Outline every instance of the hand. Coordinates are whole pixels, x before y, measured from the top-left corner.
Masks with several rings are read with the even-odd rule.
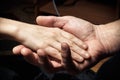
[[[104,38],[102,42],[101,40],[100,30],[99,27],[100,29],[99,25],[95,25],[89,22],[82,19],[77,18],[75,17],[67,16],[61,17],[49,16],[45,17],[47,16],[39,16],[37,19],[37,23],[40,25],[50,27],[58,27],[70,33],[71,33],[87,44],[88,47],[87,52],[90,54],[91,58],[89,59],[83,60],[85,61],[81,63],[73,61],[74,66],[76,67],[75,69],[79,71],[81,71],[94,65],[99,61],[105,57],[105,56],[109,54],[103,54],[105,53],[109,52],[108,51],[107,47],[103,44]],[[68,67],[72,67],[70,66],[65,66]],[[73,54],[72,52],[71,55]],[[70,59],[66,60],[67,61]],[[68,52],[70,52],[69,50]],[[73,68],[72,69],[73,71]]]
[[[73,35],[63,31],[57,28],[51,29],[53,28],[46,28],[41,26],[33,25],[23,24],[27,26],[25,27],[21,27],[23,26],[19,27],[22,28],[18,30],[17,35],[19,35],[19,36],[15,38],[19,41],[21,41],[19,42],[23,44],[26,46],[21,45],[14,48],[13,50],[14,54],[19,54],[21,53],[27,60],[28,61],[33,64],[38,65],[39,65],[42,63],[38,60],[40,60],[38,56],[40,56],[36,51],[41,49],[44,50],[47,56],[47,58],[49,57],[53,57],[51,58],[50,59],[50,63],[54,64],[53,67],[57,67],[61,66],[61,53],[60,55],[61,51],[61,45],[59,45],[63,42],[67,42],[70,46],[71,44],[72,53],[74,53],[73,58],[75,60],[79,62],[82,62],[86,57],[86,59],[90,57],[86,51],[82,50],[83,49],[87,49],[86,45],[81,41],[77,38],[73,36]],[[55,63],[56,60],[59,63]],[[80,57],[83,56],[84,58]],[[80,52],[81,52],[83,53],[81,54]],[[77,50],[81,50],[79,51]],[[53,53],[54,52],[56,53]],[[87,54],[84,54],[85,53]],[[53,59],[54,58],[56,59]]]
[[[51,73],[61,70],[63,70],[63,68],[61,64],[61,61],[60,61],[53,59],[49,59],[47,54],[41,49],[40,49],[35,52],[28,48],[23,45],[17,45],[19,46],[15,46],[13,49],[14,54],[18,55],[22,55],[26,61],[34,65],[39,67],[43,70],[49,73]]]
[[[60,55],[61,51],[61,43],[63,42],[67,42],[71,47],[72,53],[78,53],[74,55],[74,59],[77,59],[80,53],[81,52],[77,50],[81,50],[82,53],[83,51],[83,55],[84,57],[84,53],[88,53],[85,51],[81,49],[86,49],[86,46],[84,47],[85,44],[77,38],[73,36],[73,35],[66,32],[57,28],[48,28],[40,26],[34,25],[26,25],[26,27],[19,27],[22,29],[18,29],[21,31],[18,31],[18,38],[17,38],[20,42],[21,43],[29,48],[35,50],[33,51],[37,51],[39,49],[43,49],[48,55],[57,59],[61,60],[61,55],[60,57],[61,53]],[[81,59],[77,60],[80,62],[84,60],[81,56]],[[89,56],[86,57],[86,54],[85,56],[85,58],[88,58]]]

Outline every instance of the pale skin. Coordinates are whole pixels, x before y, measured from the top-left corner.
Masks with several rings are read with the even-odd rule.
[[[75,62],[71,56],[72,54],[69,45],[65,43],[63,43],[61,47],[62,47],[62,53],[64,54],[61,54],[62,58],[62,63],[61,63],[66,70],[70,73],[74,74],[82,71],[87,68],[89,68],[93,66],[98,62],[104,58],[110,56],[114,55],[116,51],[119,51],[120,49],[120,20],[119,20],[105,24],[101,25],[96,25],[89,22],[85,20],[78,18],[70,16],[59,17],[51,16],[39,16],[37,19],[37,23],[40,25],[50,27],[58,27],[70,33],[71,33],[76,36],[88,45],[88,47],[86,51],[90,54],[91,58],[83,60],[85,61],[81,63],[77,62]],[[39,55],[40,58],[42,55],[41,54],[45,54],[44,52],[41,52]],[[43,61],[43,65],[46,65],[45,62],[46,61]],[[47,58],[45,58],[46,60],[47,62]]]
[[[38,62],[40,66],[41,63],[39,57],[36,53],[40,51],[40,53],[43,49],[44,51],[47,55],[47,57],[50,57],[50,60],[54,62],[56,60],[58,62],[57,67],[62,65],[58,63],[61,62],[61,43],[63,42],[67,42],[71,47],[72,53],[74,53],[73,57],[75,61],[81,62],[85,59],[83,58],[88,59],[90,57],[88,53],[84,50],[82,49],[87,49],[86,43],[85,45],[81,40],[80,40],[71,34],[64,31],[58,28],[49,28],[41,26],[30,24],[22,22],[12,20],[3,18],[0,18],[0,39],[9,39],[14,40],[19,42],[24,45],[22,45],[18,46],[13,49],[14,54],[18,54],[20,48],[21,50],[21,54],[26,57],[26,59],[34,62],[36,59]],[[32,54],[28,55],[27,53],[26,55],[26,50],[30,51],[31,52],[32,50]],[[87,53],[87,56],[86,54],[84,55],[84,53]],[[80,60],[79,57],[80,57],[82,58]],[[37,64],[37,62],[34,63]],[[28,49],[30,48],[31,50]],[[80,56],[84,56],[83,57],[82,57]],[[30,58],[31,56],[31,60]],[[81,51],[78,51],[79,50]],[[25,54],[22,54],[23,53]]]

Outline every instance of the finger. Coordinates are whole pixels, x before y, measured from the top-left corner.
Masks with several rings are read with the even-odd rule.
[[[66,70],[71,73],[76,73],[77,70],[74,63],[73,62],[73,61],[71,57],[71,52],[69,47],[66,43],[62,43],[61,46],[63,53],[62,54],[62,58],[63,62],[62,63]]]
[[[84,61],[84,58],[75,52],[73,51],[71,51],[71,58],[76,61],[80,63]]]
[[[25,60],[34,65],[39,66],[40,61],[39,60],[39,56],[34,52],[30,49],[28,48],[22,48],[21,51],[21,53],[25,59]]]
[[[71,52],[69,46],[68,47],[67,43],[62,43],[61,46],[62,52],[61,56],[62,56],[63,63],[67,63],[65,64],[64,65],[64,66],[69,63],[72,63]]]
[[[59,51],[52,47],[46,47],[48,48],[44,48],[46,49],[44,50],[46,54],[50,56],[52,58],[56,59],[57,60],[61,60],[61,53]]]
[[[84,43],[83,44],[79,43],[79,45],[75,41],[76,41],[76,39],[74,39],[75,41],[72,41],[72,39],[71,40],[69,40],[70,39],[70,37],[65,36],[66,34],[64,34],[64,38],[63,37],[61,37],[58,40],[61,44],[62,42],[67,42],[69,44],[72,51],[72,53],[74,52],[74,53],[76,53],[76,56],[78,54],[79,56],[78,56],[79,58],[80,56],[86,59],[89,59],[90,57],[89,53],[87,51],[83,50],[86,48],[82,49],[83,47],[82,46]],[[82,61],[79,59],[79,61]],[[72,36],[71,38],[73,38]],[[80,45],[81,44],[81,46]],[[81,47],[82,47],[82,48]]]
[[[31,49],[24,47],[21,49],[21,54],[24,56],[28,56],[32,54],[33,52]]]
[[[60,70],[63,70],[61,63],[61,61],[59,61],[53,58],[52,59],[48,56],[46,54],[44,51],[39,49],[37,52],[38,56],[39,54],[40,59],[42,62],[41,66],[42,64],[42,69],[48,72],[48,73],[52,73]]]
[[[63,26],[67,21],[62,19],[62,18],[54,16],[38,16],[36,19],[37,24],[42,25],[40,26],[53,27],[57,27],[62,28]]]
[[[83,62],[84,60],[84,56],[86,58],[87,51],[85,55],[84,53],[86,52],[84,50],[73,44],[71,47],[72,52],[71,50],[72,54],[72,58],[77,61],[79,62]],[[57,54],[61,54],[61,46],[57,44],[60,44],[57,42],[53,42],[53,43],[49,45],[52,47],[47,47],[45,50],[47,54],[57,59],[58,58],[60,61],[60,57],[58,57],[57,58]],[[82,50],[82,54],[81,52]],[[56,57],[54,57],[55,55]],[[63,42],[63,39],[62,40]],[[65,41],[65,40],[64,39],[64,41]],[[66,42],[67,42],[67,41],[66,40]]]
[[[72,41],[81,48],[87,50],[88,48],[87,44],[78,38],[77,37],[73,37],[72,39],[71,37],[71,41]]]
[[[73,55],[77,56],[78,58],[81,57],[84,59],[89,59],[90,57],[90,55],[86,50],[82,49],[79,47],[75,45],[74,45],[70,47],[72,51],[72,53],[75,53]]]
[[[53,68],[53,67],[49,60],[48,61],[48,57],[43,50],[39,49],[37,52],[37,53],[39,56],[41,63],[40,62],[41,69],[47,72],[51,73],[51,72]]]
[[[60,53],[61,49],[61,46],[60,42],[56,41],[54,41],[49,45],[53,48],[54,48],[54,51],[56,48],[57,52],[59,51]],[[49,49],[52,50],[53,50],[53,49]]]
[[[54,27],[54,23],[56,22],[56,17],[54,16],[38,16],[36,19],[37,24],[41,25],[41,26]]]
[[[20,54],[22,48],[26,47],[22,45],[17,45],[19,46],[15,46],[12,50],[14,54]]]
[[[74,41],[72,42],[76,43],[71,46],[71,50],[72,50],[77,53],[82,57],[86,59],[89,59],[91,57],[89,53],[87,51],[88,46],[83,42],[80,40],[76,38],[72,38],[71,41]],[[77,45],[77,46],[76,47],[76,45]]]
[[[61,35],[66,39],[69,41],[73,42],[81,48],[86,50],[88,48],[87,44],[82,41],[78,38],[74,36],[74,35],[67,32],[65,32],[61,31]]]

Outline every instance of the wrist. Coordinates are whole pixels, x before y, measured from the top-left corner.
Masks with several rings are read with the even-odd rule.
[[[4,39],[13,40],[18,40],[19,36],[18,34],[20,30],[21,26],[19,25],[22,25],[23,26],[21,22],[8,19],[2,18],[0,18],[0,38]]]
[[[97,26],[97,30],[100,42],[101,42],[105,49],[105,53],[111,53],[108,55],[113,55],[113,53],[119,50],[120,46],[120,22],[118,21],[116,21],[114,22],[101,25],[99,25]]]

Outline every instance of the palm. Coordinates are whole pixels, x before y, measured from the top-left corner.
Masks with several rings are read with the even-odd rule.
[[[101,59],[98,58],[104,58],[102,57],[97,58],[99,57],[97,56],[102,56],[103,51],[104,53],[104,48],[100,41],[99,42],[99,38],[98,38],[96,30],[95,25],[92,24],[84,20],[79,19],[74,17],[72,17],[66,16],[68,17],[63,17],[63,20],[66,20],[64,24],[66,25],[62,26],[62,28],[66,31],[71,33],[86,43],[88,47],[87,52],[88,50],[88,52],[91,56],[91,60],[88,62],[91,62],[87,64],[86,67],[90,64],[90,65],[93,64],[93,65]]]
[[[92,57],[88,60],[85,60],[84,63],[76,63],[75,61],[75,66],[80,70],[82,70],[86,68],[96,64],[99,60],[102,60],[99,58],[104,58],[102,54],[104,51],[105,53],[105,49],[101,43],[99,39],[99,37],[97,33],[97,28],[96,30],[97,26],[95,25],[94,25],[91,23],[82,19],[70,16],[58,17],[51,16],[47,17],[43,16],[41,16],[37,18],[37,22],[40,26],[41,25],[49,27],[58,27],[70,33],[71,33],[80,39],[87,44],[88,48],[87,51],[91,56]]]

